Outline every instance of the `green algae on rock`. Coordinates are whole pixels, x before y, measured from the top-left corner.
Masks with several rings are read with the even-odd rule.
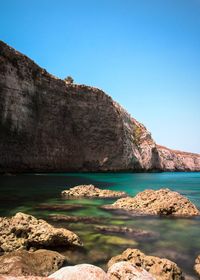
[[[124,235],[133,237],[138,240],[147,239],[149,240],[150,239],[158,238],[159,234],[155,232],[147,231],[135,228],[128,227],[124,226],[108,225],[96,225],[95,228],[98,231],[103,233],[112,234],[110,233],[122,234]]]

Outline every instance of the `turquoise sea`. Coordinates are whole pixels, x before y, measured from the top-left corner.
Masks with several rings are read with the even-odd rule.
[[[58,250],[68,257],[70,263],[74,264],[86,262],[99,265],[105,268],[108,260],[113,256],[117,255],[127,248],[138,248],[148,254],[169,258],[177,263],[182,269],[187,274],[195,277],[192,267],[196,256],[200,253],[200,217],[190,218],[148,217],[133,217],[120,212],[109,212],[100,208],[104,204],[112,203],[115,200],[107,199],[91,199],[63,200],[60,195],[61,191],[73,186],[83,184],[93,184],[98,187],[125,191],[131,195],[135,195],[139,192],[149,188],[154,189],[165,187],[175,190],[186,196],[200,208],[200,173],[77,173],[67,174],[28,174],[8,176],[0,175],[0,216],[10,216],[20,211],[45,219],[56,226],[66,227],[77,233],[81,238],[85,246],[80,249],[72,249],[58,248]],[[155,233],[154,238],[142,238],[138,239],[126,234],[111,233],[109,234],[101,233],[96,227],[98,224],[124,226],[151,231]],[[56,222],[51,219],[51,214],[59,214],[71,216],[87,216],[99,218],[99,220],[90,222]],[[67,204],[71,206],[70,210],[61,209]],[[82,207],[75,207],[80,204]]]

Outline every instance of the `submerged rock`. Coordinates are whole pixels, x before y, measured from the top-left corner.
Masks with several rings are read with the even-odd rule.
[[[77,223],[77,222],[93,224],[96,223],[103,223],[102,218],[86,216],[71,216],[55,214],[52,214],[48,216],[48,220],[49,219],[56,222],[64,222]],[[105,222],[105,217],[104,220]]]
[[[100,268],[96,266],[88,264],[81,264],[79,265],[64,267],[59,270],[51,275],[50,274],[50,278],[52,278],[60,280],[109,280],[106,273]]]
[[[194,268],[196,272],[200,279],[200,255],[196,258]]]
[[[0,257],[0,274],[3,274],[13,276],[26,276],[30,275],[35,276],[47,276],[58,270],[63,264],[65,260],[64,256],[56,252],[47,250],[41,250],[43,249],[33,252],[29,252],[22,250],[20,250],[6,254]]]
[[[78,236],[74,233],[66,229],[60,228],[55,228],[49,224],[45,221],[40,219],[39,220],[32,216],[22,213],[17,213],[16,215],[10,218],[0,218],[0,250],[4,252],[9,252],[14,251],[20,249],[24,249],[29,250],[31,247],[36,248],[41,248],[61,246],[77,245],[81,245],[81,242]]]
[[[133,264],[137,267],[142,268],[146,270],[157,280],[183,280],[184,278],[181,269],[173,262],[167,259],[153,256],[148,256],[141,252],[140,250],[136,249],[127,249],[120,255],[114,257],[109,261],[108,266],[109,268],[114,264],[118,262],[125,261],[127,261]]]
[[[152,189],[141,192],[134,197],[121,198],[111,205],[102,206],[105,209],[122,209],[134,214],[153,215],[161,215],[182,216],[191,216],[200,215],[200,213],[196,206],[188,199],[177,192],[172,191],[168,189],[150,190]]]
[[[107,273],[109,280],[151,280],[156,280],[152,275],[142,268],[134,265],[132,263],[124,261],[122,261],[114,264],[110,267]]]
[[[70,190],[66,190],[62,191],[61,195],[64,197],[89,197],[106,198],[125,197],[128,195],[125,192],[121,191],[117,191],[101,189],[98,188],[93,185],[80,185],[69,189]]]
[[[84,208],[84,206],[77,204],[72,204],[74,205],[68,204],[56,204],[52,205],[48,204],[41,204],[35,207],[35,208],[39,210],[61,211],[74,210],[78,210]]]
[[[159,236],[157,233],[134,228],[118,226],[116,226],[110,225],[112,226],[106,225],[99,225],[95,226],[95,229],[103,233],[111,233],[126,234],[131,236],[135,238],[136,239],[151,239]]]

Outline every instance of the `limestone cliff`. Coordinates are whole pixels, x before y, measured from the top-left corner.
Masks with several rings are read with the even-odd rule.
[[[146,128],[134,119],[118,104],[102,91],[96,88],[83,85],[67,84],[62,80],[51,75],[37,65],[27,57],[0,41],[0,172],[63,171],[108,171],[131,170],[200,170],[200,156],[191,154],[185,156],[164,148],[157,146]]]

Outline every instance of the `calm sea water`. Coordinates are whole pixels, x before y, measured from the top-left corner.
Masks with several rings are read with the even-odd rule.
[[[187,197],[200,208],[200,173],[90,173],[81,173],[79,174],[33,174],[10,176],[0,176],[0,216],[7,216],[13,215],[19,211],[31,214],[45,219],[57,226],[65,227],[74,231],[80,236],[84,244],[84,248],[80,249],[71,249],[59,248],[60,251],[69,258],[70,263],[74,264],[86,262],[102,266],[104,269],[107,262],[111,257],[120,253],[127,248],[137,248],[142,250],[146,253],[162,257],[166,257],[176,262],[182,269],[186,273],[195,277],[192,267],[193,267],[195,257],[200,253],[200,217],[186,219],[153,217],[131,217],[125,214],[109,212],[101,209],[100,205],[111,203],[115,200],[101,199],[91,199],[63,200],[60,196],[61,191],[70,187],[81,184],[93,184],[102,188],[107,188],[115,190],[124,190],[132,196],[148,188],[155,189],[166,187],[178,191]],[[101,234],[95,226],[99,223],[106,225],[117,225],[153,231],[158,235],[151,239],[145,238],[138,240],[125,234]],[[90,216],[100,218],[99,222],[93,223],[52,222],[50,218],[52,214],[56,214],[80,216]],[[58,210],[51,208],[51,206],[58,205],[62,206],[66,204],[72,205],[72,210],[66,210],[62,209]],[[49,210],[42,208],[44,204],[50,206]],[[75,208],[77,204],[83,206],[80,208]]]

